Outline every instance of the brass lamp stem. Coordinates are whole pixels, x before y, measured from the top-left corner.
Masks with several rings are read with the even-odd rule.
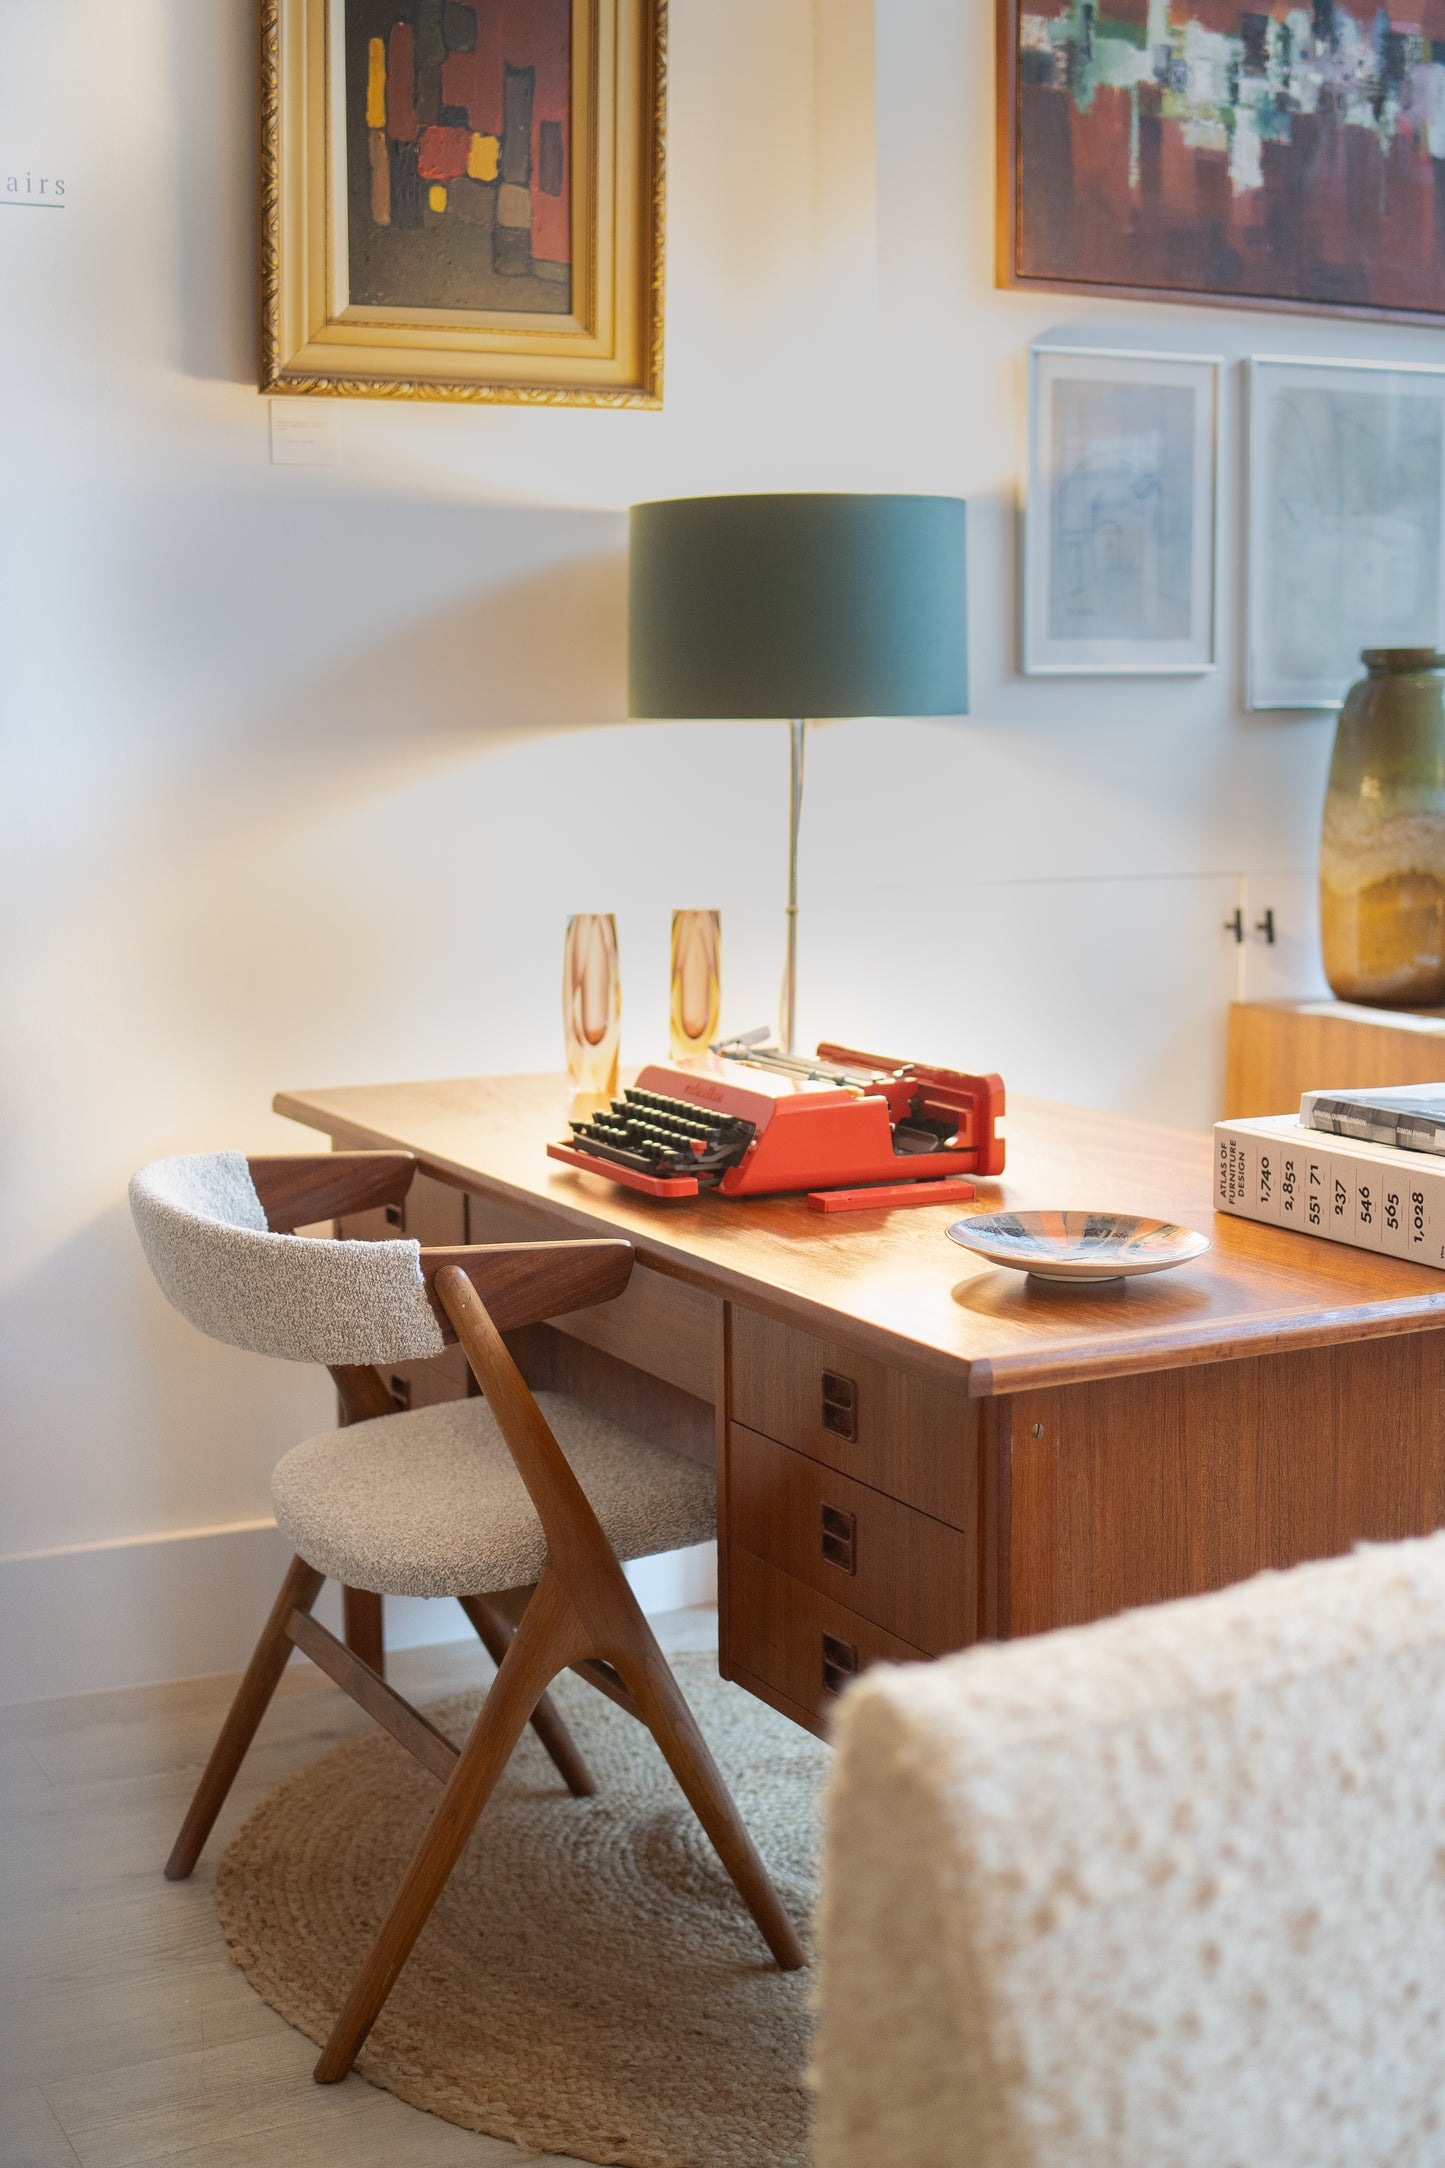
[[[780,1038],[784,1051],[792,1052],[795,1048],[797,961],[799,840],[804,780],[805,718],[792,718],[790,722],[790,771],[788,881],[786,912],[786,959],[780,1006]]]

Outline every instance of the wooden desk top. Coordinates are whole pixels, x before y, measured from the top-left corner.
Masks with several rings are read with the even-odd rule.
[[[559,1234],[625,1233],[648,1266],[784,1320],[944,1375],[984,1396],[1432,1328],[1445,1322],[1445,1273],[1213,1213],[1210,1139],[1039,1101],[1016,1100],[1007,1113],[1008,1169],[1000,1180],[980,1183],[977,1204],[820,1215],[800,1199],[654,1201],[545,1158],[545,1143],[565,1136],[569,1103],[565,1078],[536,1076],[355,1086],[277,1094],[274,1109],[353,1148],[406,1147],[430,1170],[478,1194],[542,1211]],[[1214,1249],[1200,1261],[1175,1271],[1089,1290],[1043,1286],[976,1258],[944,1237],[946,1225],[963,1212],[1008,1208],[1088,1208],[1168,1217],[1212,1234]]]

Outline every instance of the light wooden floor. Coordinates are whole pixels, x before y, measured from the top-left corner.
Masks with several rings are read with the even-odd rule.
[[[224,1677],[0,1708],[0,2163],[9,2168],[117,2168],[163,2160],[172,2168],[448,2168],[516,2168],[525,2157],[509,2144],[468,2133],[402,2104],[353,2075],[341,2086],[318,2088],[309,2075],[317,2050],[258,1998],[226,1955],[211,1900],[210,1871],[238,1824],[275,1780],[367,1724],[360,1711],[309,1664],[292,1663],[192,1882],[171,1886],[160,1876],[163,1863],[235,1682]],[[394,1654],[389,1674],[407,1697],[424,1701],[487,1679],[492,1668],[475,1640]],[[653,1622],[669,1651],[716,1645],[715,1614],[694,1609]]]

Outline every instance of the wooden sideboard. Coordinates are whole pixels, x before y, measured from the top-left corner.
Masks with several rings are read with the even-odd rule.
[[[1277,1114],[1297,1109],[1302,1092],[1331,1086],[1341,1088],[1437,1082],[1445,1078],[1445,1011],[1394,1011],[1326,1000],[1232,1003],[1228,1023],[1225,1115],[1231,1117]]]
[[[1435,1528],[1445,1520],[1445,1282],[1427,1269],[1212,1213],[1209,1139],[1027,1101],[1010,1108],[1008,1171],[980,1188],[978,1207],[1049,1205],[1157,1213],[1211,1231],[1214,1250],[1181,1272],[1090,1289],[1051,1288],[990,1266],[944,1239],[957,1205],[823,1217],[797,1198],[659,1203],[546,1160],[544,1144],[565,1131],[568,1103],[561,1079],[511,1077],[283,1093],[276,1108],[350,1148],[405,1146],[421,1165],[407,1205],[348,1225],[348,1233],[404,1232],[427,1244],[625,1234],[638,1254],[631,1285],[619,1300],[517,1336],[516,1353],[533,1384],[568,1391],[718,1468],[721,1669],[807,1727],[823,1730],[839,1687],[873,1660],[936,1655],[982,1638],[1033,1632],[1219,1586],[1259,1570]],[[413,1406],[469,1389],[456,1351],[395,1372],[394,1391]]]

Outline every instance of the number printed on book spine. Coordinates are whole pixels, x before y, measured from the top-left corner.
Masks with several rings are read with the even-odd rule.
[[[1374,1166],[1354,1164],[1347,1170],[1351,1178],[1355,1245],[1373,1250],[1381,1249],[1381,1170]]]
[[[1382,1169],[1380,1184],[1380,1248],[1385,1254],[1408,1256],[1410,1247],[1410,1185],[1396,1168]]]
[[[1311,1166],[1318,1179],[1319,1169],[1319,1153],[1283,1144],[1279,1149],[1275,1220],[1283,1227],[1302,1229],[1309,1225],[1310,1198],[1318,1192],[1311,1187]]]

